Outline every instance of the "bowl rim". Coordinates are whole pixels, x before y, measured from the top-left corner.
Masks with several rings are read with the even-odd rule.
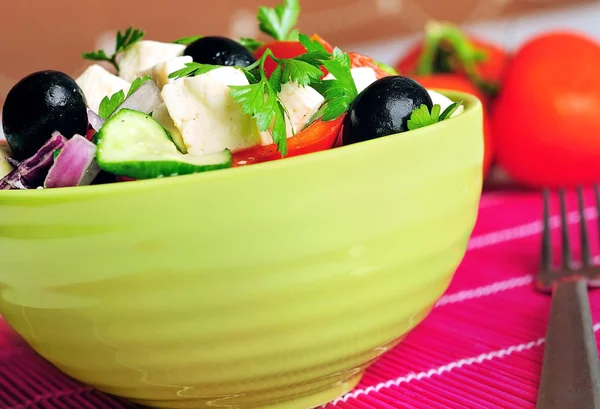
[[[270,161],[239,167],[173,177],[148,179],[126,182],[51,189],[0,190],[0,205],[7,203],[12,200],[32,199],[42,201],[46,199],[76,200],[90,197],[107,196],[114,194],[129,193],[133,191],[150,190],[162,187],[173,187],[190,183],[200,183],[205,180],[233,177],[241,177],[238,175],[250,175],[254,172],[268,171],[272,172],[282,168],[288,168],[294,166],[305,166],[318,161],[326,161],[338,157],[369,148],[383,147],[399,138],[417,138],[422,137],[426,134],[437,134],[445,128],[475,115],[482,110],[482,103],[475,95],[446,89],[431,88],[430,90],[440,93],[455,101],[462,101],[465,109],[460,115],[432,125],[407,132],[400,133],[353,144],[278,160]]]

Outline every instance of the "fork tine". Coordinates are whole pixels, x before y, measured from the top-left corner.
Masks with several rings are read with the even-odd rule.
[[[561,228],[562,252],[562,264],[565,270],[570,270],[572,267],[572,254],[571,249],[568,229],[567,210],[565,193],[564,189],[559,189],[560,206]]]
[[[589,240],[588,236],[586,219],[585,214],[585,206],[583,188],[579,187],[577,190],[578,200],[579,206],[580,224],[581,250],[582,252],[582,262],[584,266],[592,266],[592,260],[590,250]]]
[[[542,246],[542,269],[546,271],[552,271],[552,254],[551,237],[550,214],[550,195],[548,189],[543,189],[543,200],[544,204],[543,209],[543,223]]]

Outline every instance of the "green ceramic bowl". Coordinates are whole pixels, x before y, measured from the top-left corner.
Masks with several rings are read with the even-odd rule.
[[[463,256],[476,218],[481,189],[483,148],[481,104],[470,95],[447,93],[452,99],[465,101],[466,111],[462,115],[420,130],[327,151],[264,164],[181,177],[109,185],[39,191],[0,191],[0,311],[11,326],[41,355],[69,375],[100,390],[157,408],[202,408],[206,407],[304,409],[332,400],[353,388],[369,365],[398,342],[425,317],[446,288]]]

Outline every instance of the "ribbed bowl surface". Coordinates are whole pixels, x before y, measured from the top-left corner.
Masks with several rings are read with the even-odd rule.
[[[327,402],[350,390],[359,380],[366,367],[395,344],[425,317],[447,286],[464,254],[476,217],[481,188],[482,142],[482,116],[480,102],[467,95],[446,93],[453,98],[465,100],[467,111],[456,118],[413,132],[315,154],[260,165],[168,179],[48,191],[0,191],[0,312],[36,351],[66,373],[101,390],[152,406],[172,409],[205,407],[303,409]]]

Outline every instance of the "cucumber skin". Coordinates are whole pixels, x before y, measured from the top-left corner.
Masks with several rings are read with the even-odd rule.
[[[167,161],[158,161],[140,167],[140,162],[130,161],[132,162],[106,163],[98,164],[103,170],[116,175],[137,179],[148,179],[177,176],[181,176],[189,174],[201,173],[209,171],[230,168],[232,164],[231,155],[229,161],[222,163],[211,165],[204,165],[201,167],[179,162]]]
[[[127,109],[123,109],[107,121],[97,134],[97,143],[98,147],[97,162],[101,169],[110,173],[136,179],[149,179],[184,175],[228,168],[232,166],[232,156],[230,150],[198,156],[195,159],[208,159],[208,163],[204,164],[187,162],[189,155],[180,153],[167,130],[150,115]],[[164,143],[169,143],[168,147],[171,152],[165,152],[164,160],[158,158],[152,160],[136,159],[113,161],[109,160],[103,152],[103,141],[106,137],[107,131],[110,135],[119,131],[120,123],[133,120],[142,119],[151,121],[164,139]],[[123,148],[126,149],[126,139]],[[183,160],[169,160],[174,158]],[[112,129],[116,123],[116,129]],[[121,139],[120,144],[125,141]]]

